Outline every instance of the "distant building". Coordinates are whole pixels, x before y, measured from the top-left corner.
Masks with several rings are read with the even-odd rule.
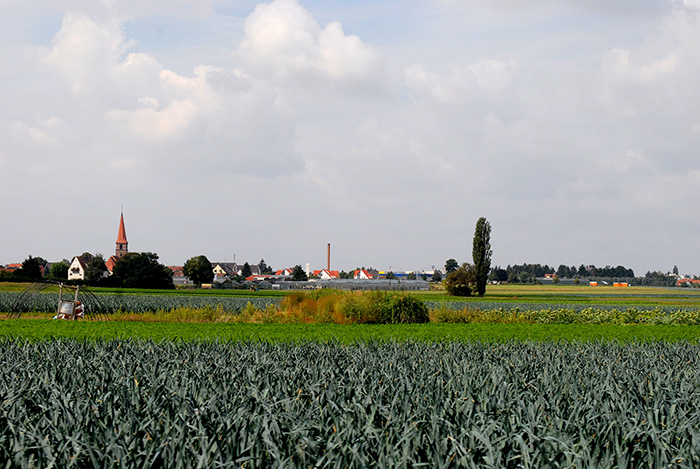
[[[357,280],[367,280],[372,279],[375,277],[367,270],[363,269],[359,269],[354,271],[354,279]]]
[[[214,276],[214,282],[223,282],[234,277],[242,275],[242,270],[243,266],[236,263],[220,262],[211,263],[212,265]],[[260,269],[258,265],[254,265],[249,264],[251,275],[260,275]]]
[[[108,259],[105,263],[110,275],[111,275],[118,259],[122,257],[128,253],[128,244],[124,222],[123,212],[122,210],[118,231],[118,237],[117,235],[115,254]]]
[[[69,267],[68,274],[68,280],[85,280],[85,273],[87,266],[88,262],[88,258],[85,256],[77,256],[73,258],[73,259]]]
[[[186,285],[190,284],[189,280],[185,277],[183,269],[184,269],[184,266],[167,266],[173,273],[173,281],[174,285]]]
[[[330,270],[326,269],[323,269],[319,270],[314,270],[312,274],[322,280],[326,280],[339,279],[340,277],[339,271]]]

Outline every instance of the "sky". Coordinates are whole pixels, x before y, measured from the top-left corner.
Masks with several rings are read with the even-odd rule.
[[[3,190],[0,221],[0,264],[20,262],[30,255],[56,261],[86,252],[112,255],[122,209],[131,251],[156,252],[165,265],[182,265],[189,258],[204,254],[212,261],[265,262],[274,269],[309,264],[312,269],[326,268],[327,243],[331,244],[331,269],[348,270],[361,266],[391,271],[442,268],[448,258],[469,262],[475,223],[482,216],[491,223],[492,266],[528,263],[629,267],[638,275],[657,270],[700,275],[700,0],[500,0],[256,1],[239,0],[4,0],[0,5],[0,178]]]

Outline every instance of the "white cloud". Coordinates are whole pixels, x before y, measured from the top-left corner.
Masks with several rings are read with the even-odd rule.
[[[195,67],[191,76],[182,75],[162,67],[152,55],[129,52],[136,42],[126,38],[119,20],[100,23],[83,14],[67,13],[45,60],[66,79],[75,96],[72,100],[80,103],[91,116],[89,126],[95,128],[93,136],[100,139],[98,146],[104,149],[112,167],[133,169],[135,159],[116,154],[104,141],[127,142],[113,145],[140,155],[138,168],[154,170],[158,165],[173,164],[188,172],[197,164],[201,174],[214,167],[235,174],[276,175],[298,170],[301,165],[292,143],[295,116],[286,109],[272,87],[256,81],[240,71],[201,65]],[[187,151],[198,154],[194,159]]]
[[[278,78],[294,78],[310,82],[313,87],[317,83],[346,89],[383,87],[385,78],[384,62],[380,53],[362,42],[359,37],[345,34],[340,23],[332,22],[322,29],[308,11],[301,6],[297,0],[276,0],[270,3],[258,5],[245,22],[245,35],[241,43],[240,51],[250,67],[263,77]]]
[[[10,5],[27,44],[0,48],[0,166],[8,190],[23,200],[8,208],[7,219],[24,220],[35,234],[71,215],[62,205],[87,211],[85,234],[71,234],[60,257],[94,248],[77,242],[105,238],[100,251],[108,250],[114,234],[111,224],[103,237],[91,214],[122,205],[147,212],[131,229],[147,226],[134,240],[176,263],[206,247],[218,258],[246,249],[274,264],[304,263],[307,250],[330,241],[366,258],[347,257],[348,264],[388,265],[395,254],[410,268],[435,264],[469,251],[466,241],[476,219],[483,215],[493,221],[496,262],[618,263],[644,265],[659,238],[686,237],[699,228],[678,200],[679,191],[689,201],[700,195],[698,149],[700,134],[696,102],[700,92],[700,23],[696,0],[677,0],[662,7],[658,2],[619,2],[537,2],[534,7],[522,1],[464,2],[434,9],[435,3],[410,5],[419,13],[396,15],[394,5],[351,6],[279,0],[258,5],[206,2],[201,10],[194,1],[178,0],[166,9],[156,2],[70,0],[70,11],[41,34],[31,34],[42,22],[25,23],[40,3],[30,0]],[[58,193],[63,195],[40,223],[28,215]],[[224,24],[236,30],[201,36],[194,34],[211,24]],[[27,250],[26,237],[17,233],[0,244]],[[158,33],[181,28],[185,39],[173,45]],[[623,260],[609,239],[628,239]],[[39,248],[33,254],[55,257]],[[289,200],[301,201],[290,211]]]

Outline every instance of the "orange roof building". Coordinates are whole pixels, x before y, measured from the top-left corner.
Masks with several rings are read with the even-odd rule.
[[[121,214],[118,232],[118,236],[116,242],[115,257],[119,258],[128,253],[128,243],[126,235],[125,227],[124,223],[123,212]]]
[[[108,270],[111,274],[115,265],[118,259],[122,257],[128,253],[128,244],[124,222],[123,211],[122,211],[118,230],[118,234],[117,238],[116,243],[115,255],[111,256],[105,263]]]

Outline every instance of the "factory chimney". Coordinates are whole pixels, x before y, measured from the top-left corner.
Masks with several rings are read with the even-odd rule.
[[[331,247],[330,243],[328,243],[327,248],[327,270],[330,271],[331,266],[330,261],[330,257]]]

